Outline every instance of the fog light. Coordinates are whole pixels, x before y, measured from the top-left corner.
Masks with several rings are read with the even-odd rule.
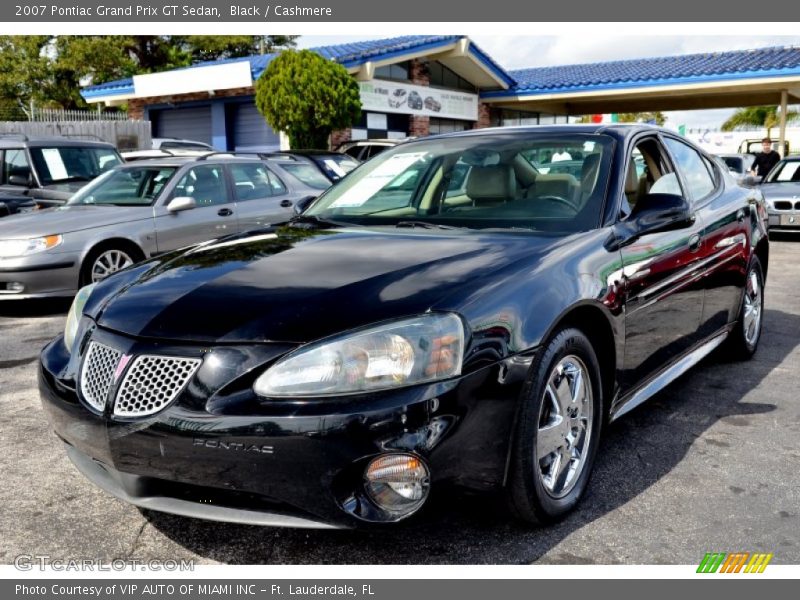
[[[17,293],[24,291],[25,287],[23,283],[19,282],[10,282],[5,285],[5,287],[8,292]]]
[[[430,485],[429,478],[429,471],[421,459],[412,455],[404,454],[389,454],[378,457],[370,462],[365,473],[366,489],[371,499],[381,508],[395,515],[402,515],[411,513],[423,504],[427,497]]]

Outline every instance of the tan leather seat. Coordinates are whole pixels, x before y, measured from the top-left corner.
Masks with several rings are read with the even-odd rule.
[[[516,180],[514,169],[509,165],[493,165],[491,166],[474,166],[470,171],[466,185],[466,194],[473,202],[474,206],[490,205],[512,201],[516,198]]]
[[[640,182],[637,174],[635,161],[630,159],[625,183],[625,195],[630,207],[634,207],[639,197],[640,187]]]

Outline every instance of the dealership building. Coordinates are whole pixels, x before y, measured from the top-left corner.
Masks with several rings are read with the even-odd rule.
[[[333,133],[332,146],[351,139],[403,138],[492,126],[566,123],[569,116],[599,113],[714,108],[800,102],[800,48],[783,47],[512,70],[506,70],[466,36],[405,36],[395,38],[318,47],[311,49],[346,68],[359,84],[362,107],[361,120],[350,128]],[[254,84],[276,54],[263,55],[199,63],[186,68],[137,76],[84,88],[81,93],[87,102],[112,106],[127,105],[131,118],[151,120],[153,136],[194,139],[208,143],[221,150],[268,150],[280,147],[281,136],[270,128],[256,108]]]

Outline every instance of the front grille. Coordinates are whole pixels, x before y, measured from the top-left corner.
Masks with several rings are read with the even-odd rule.
[[[121,353],[107,346],[95,342],[91,342],[84,360],[80,380],[80,388],[84,399],[90,406],[99,411],[103,411],[116,368],[121,357]]]
[[[800,201],[797,201],[794,206],[796,210],[800,210]]]
[[[124,378],[117,393],[114,414],[118,416],[133,417],[150,415],[159,411],[177,397],[202,362],[198,359],[150,355],[143,355],[136,358]]]
[[[775,201],[774,206],[776,210],[791,210],[792,208],[792,203],[789,201]]]

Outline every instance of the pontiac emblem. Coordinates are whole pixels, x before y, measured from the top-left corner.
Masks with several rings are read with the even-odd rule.
[[[123,355],[118,363],[113,375],[113,383],[115,384],[118,382],[119,378],[132,358],[132,355]]]

